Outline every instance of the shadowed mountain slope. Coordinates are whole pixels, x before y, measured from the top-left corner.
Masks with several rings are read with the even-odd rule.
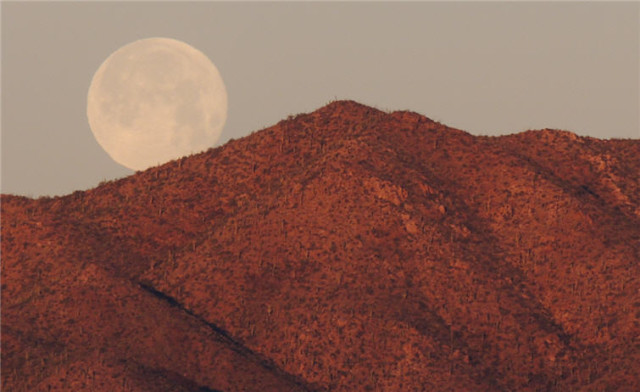
[[[32,199],[6,195],[2,196],[2,383],[7,390],[246,391],[386,390],[391,391],[498,391],[637,390],[640,386],[640,146],[639,140],[599,140],[554,130],[532,131],[501,137],[476,137],[411,112],[386,113],[351,101],[337,101],[309,114],[298,115],[217,148],[64,197]]]

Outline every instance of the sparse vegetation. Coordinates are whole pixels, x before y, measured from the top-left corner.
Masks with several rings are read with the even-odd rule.
[[[350,101],[334,101],[314,113],[294,115],[272,127],[214,149],[61,198],[34,199],[2,195],[2,390],[250,391],[384,391],[515,390],[520,391],[637,390],[640,386],[640,351],[634,343],[640,334],[640,141],[632,140],[603,141],[554,130],[532,131],[500,138],[474,137],[410,112],[385,113]]]

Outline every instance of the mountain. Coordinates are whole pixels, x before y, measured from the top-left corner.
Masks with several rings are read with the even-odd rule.
[[[335,101],[312,113],[298,115],[220,147],[63,197],[34,199],[2,195],[2,384],[6,391],[569,391],[635,391],[640,389],[640,187],[640,140],[601,140],[549,129],[498,137],[473,136],[409,111],[387,113],[350,101]]]

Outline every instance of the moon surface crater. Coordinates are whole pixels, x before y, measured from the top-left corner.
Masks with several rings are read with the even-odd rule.
[[[94,74],[88,93],[87,114],[90,127],[97,141],[116,162],[135,170],[142,170],[161,163],[213,147],[220,135],[226,121],[228,104],[226,89],[218,69],[203,53],[183,42],[167,38],[150,38],[133,42],[117,50],[106,59]]]

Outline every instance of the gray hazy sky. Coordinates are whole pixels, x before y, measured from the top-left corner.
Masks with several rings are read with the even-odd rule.
[[[219,68],[229,93],[229,118],[218,145],[273,124],[291,114],[315,110],[334,99],[351,99],[386,110],[413,110],[445,124],[477,134],[497,135],[550,127],[601,138],[640,138],[639,110],[640,3],[541,3],[473,2],[451,3],[337,3],[105,2],[54,2],[33,3],[1,2],[2,135],[2,192],[32,196],[65,194],[94,187],[101,181],[134,173],[111,160],[94,139],[86,118],[86,98],[91,77],[103,61],[116,49],[135,40],[151,37],[168,37],[184,41],[205,53]]]

